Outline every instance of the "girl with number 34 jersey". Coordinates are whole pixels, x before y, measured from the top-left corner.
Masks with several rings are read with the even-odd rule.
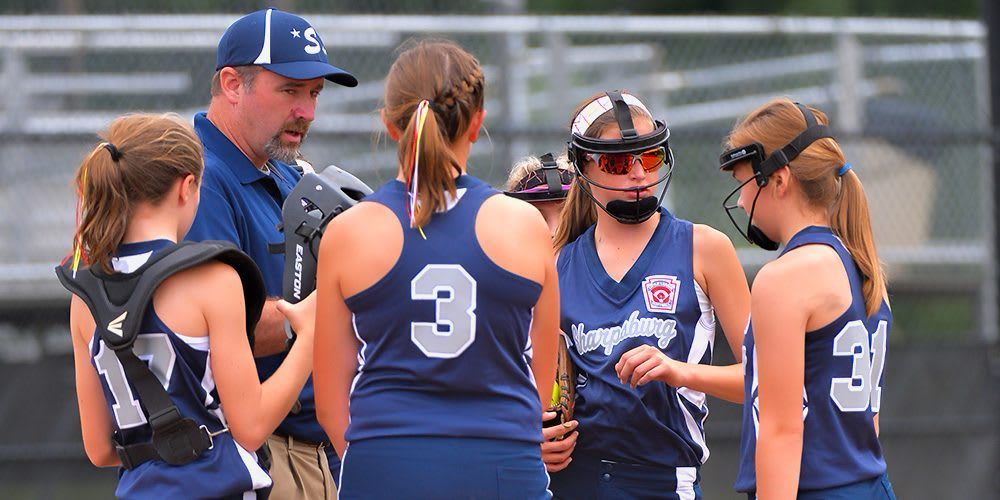
[[[729,149],[720,159],[721,169],[729,171],[740,185],[732,191],[724,204],[731,217],[740,207],[749,217],[743,236],[768,251],[785,245],[777,260],[766,264],[756,276],[751,293],[751,323],[744,337],[745,394],[740,469],[735,489],[761,499],[894,499],[878,437],[878,415],[882,392],[882,375],[892,318],[886,298],[886,284],[875,247],[865,195],[860,182],[828,128],[826,115],[814,109],[780,97],[760,106],[738,123],[727,139]]]

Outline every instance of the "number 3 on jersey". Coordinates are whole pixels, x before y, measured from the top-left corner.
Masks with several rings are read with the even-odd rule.
[[[476,326],[476,299],[477,283],[460,265],[448,264],[428,264],[411,281],[411,300],[435,300],[435,322],[411,322],[411,339],[427,357],[448,359],[460,356],[475,340]]]
[[[872,412],[878,413],[880,406],[882,373],[884,368],[887,332],[887,321],[880,321],[875,332],[871,335],[869,344],[869,333],[862,321],[856,320],[848,323],[833,340],[833,356],[853,356],[853,360],[851,377],[836,377],[832,379],[830,392],[831,398],[842,412],[852,412],[865,411],[870,407]]]

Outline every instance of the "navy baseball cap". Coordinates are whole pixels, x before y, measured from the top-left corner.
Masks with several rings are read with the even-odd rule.
[[[332,82],[349,87],[355,87],[359,82],[352,74],[329,64],[326,48],[315,29],[304,18],[271,8],[247,14],[230,25],[221,38],[218,46],[216,70],[233,66],[257,65],[277,74],[296,80],[306,80],[323,77]]]

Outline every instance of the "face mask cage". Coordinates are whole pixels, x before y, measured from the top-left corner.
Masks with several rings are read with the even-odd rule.
[[[651,133],[639,136],[635,128],[629,104],[646,109],[634,96],[611,90],[603,96],[586,106],[574,121],[572,137],[567,146],[569,158],[576,168],[577,179],[586,193],[607,213],[621,222],[638,223],[650,218],[659,206],[669,184],[675,163],[669,144],[669,129],[663,121],[653,120],[654,129]],[[668,166],[667,173],[660,175],[661,167],[656,170],[658,178],[653,182],[640,186],[625,188],[612,187],[596,182],[585,173],[585,167],[592,155],[640,154],[662,147],[663,164]],[[590,121],[606,111],[610,105],[621,133],[619,138],[606,139],[587,137],[583,134],[589,124],[586,119],[589,112],[593,114]],[[591,185],[610,191],[634,193],[634,200],[614,200],[605,205],[597,201],[590,189]],[[641,191],[664,184],[657,196],[641,198]],[[589,110],[596,103],[600,103],[595,112]],[[631,162],[629,170],[636,165]],[[632,161],[639,161],[633,156]]]
[[[762,190],[769,182],[770,176],[779,169],[787,165],[815,141],[824,138],[833,138],[832,132],[828,126],[819,124],[811,111],[800,103],[795,103],[804,117],[806,129],[781,148],[766,156],[764,147],[756,142],[730,149],[720,156],[720,170],[730,171],[740,162],[749,161],[754,175],[739,185],[725,197],[722,204],[725,211],[739,233],[749,242],[767,250],[776,250],[780,245],[768,237],[753,222],[756,204]],[[751,181],[755,181],[758,187],[752,203],[745,230],[743,230],[732,213],[738,209],[738,199],[740,190]]]

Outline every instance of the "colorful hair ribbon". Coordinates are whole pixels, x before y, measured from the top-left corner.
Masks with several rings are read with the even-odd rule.
[[[411,228],[415,227],[419,230],[422,237],[426,240],[426,236],[423,231],[422,227],[415,226],[414,217],[418,201],[418,183],[419,161],[420,143],[422,138],[424,126],[429,108],[429,102],[427,99],[420,101],[415,112],[416,125],[413,131],[411,157],[411,169],[408,188],[409,198],[409,203],[407,208],[410,219]]]
[[[86,186],[87,184],[87,169],[84,165],[81,178],[81,184],[78,190],[77,206],[75,212],[75,229],[74,231],[75,241],[73,253],[73,263],[72,265],[73,277],[75,280],[77,271],[82,255],[82,243],[79,231],[80,221],[82,214]]]

